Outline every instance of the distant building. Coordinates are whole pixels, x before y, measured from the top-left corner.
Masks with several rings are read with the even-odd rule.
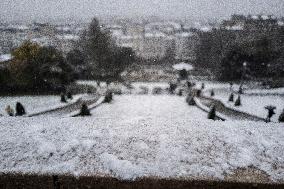
[[[232,15],[231,19],[223,21],[221,25],[221,28],[228,30],[243,30],[249,32],[255,32],[260,31],[260,32],[273,30],[274,29],[277,27],[278,27],[279,23],[278,19],[275,16],[271,15],[251,15],[247,16],[239,15]]]
[[[55,26],[48,24],[35,23],[27,26],[25,25],[0,25],[0,54],[4,54],[9,53],[14,49],[20,46],[24,41],[29,40],[37,43],[42,46],[52,46],[63,51],[63,53],[66,53],[72,49],[73,45],[79,38],[79,34],[82,30],[82,27],[80,26]]]
[[[121,26],[113,26],[109,27],[112,35],[118,46],[126,47],[130,47],[135,51],[136,55],[145,59],[161,59],[165,57],[169,52],[174,54],[176,59],[184,61],[191,61],[195,60],[195,48],[198,43],[198,37],[196,34],[184,30],[181,24],[170,22],[162,23],[164,22],[156,22],[154,23],[146,24],[144,28],[139,25],[134,25],[133,28],[129,27],[125,28]]]

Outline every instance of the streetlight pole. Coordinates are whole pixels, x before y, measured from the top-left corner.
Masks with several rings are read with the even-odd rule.
[[[242,69],[241,82],[239,89],[239,92],[238,90],[239,94],[243,94],[243,90],[242,89],[244,83],[244,79],[246,72],[247,62],[244,62],[242,66]]]

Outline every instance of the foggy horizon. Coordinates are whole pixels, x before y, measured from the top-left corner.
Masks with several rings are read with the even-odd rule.
[[[245,0],[241,2],[236,2],[232,0],[180,0],[173,2],[169,0],[136,0],[132,1],[126,0],[113,0],[100,2],[99,0],[82,0],[79,2],[75,0],[47,0],[49,1],[39,0],[35,1],[31,0],[2,0],[0,3],[0,7],[2,10],[0,13],[0,20],[5,21],[30,21],[63,20],[69,19],[80,20],[87,20],[94,17],[103,18],[117,17],[122,18],[128,18],[149,17],[154,16],[165,19],[183,19],[195,21],[206,20],[220,20],[228,17],[233,14],[242,14],[246,15],[251,14],[270,14],[281,18],[284,14],[284,1],[280,0],[269,1],[267,0]]]

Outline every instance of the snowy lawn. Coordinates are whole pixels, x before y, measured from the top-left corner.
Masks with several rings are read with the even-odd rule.
[[[119,121],[129,122],[143,120],[154,120],[158,118],[166,118],[170,120],[177,119],[185,117],[189,117],[194,120],[202,120],[207,118],[207,113],[200,110],[196,107],[192,107],[188,106],[186,102],[184,97],[173,96],[161,95],[146,95],[124,95],[120,96],[114,96],[115,101],[110,104],[105,104],[105,105],[93,110],[92,113],[94,117],[105,118],[110,118]]]
[[[245,122],[213,121],[205,119],[206,114],[194,107],[187,106],[183,98],[174,96],[115,96],[114,103],[103,105],[92,111],[93,117],[63,118],[11,118],[5,117],[0,119],[0,172],[35,173],[51,173],[81,175],[115,176],[121,179],[133,179],[146,176],[151,176],[193,179],[224,179],[226,175],[241,167],[253,167],[265,171],[274,182],[284,182],[284,127],[277,123]]]
[[[73,100],[69,100],[68,103],[61,103],[60,100],[60,96],[50,95],[47,95],[43,96],[4,96],[6,97],[0,96],[0,114],[7,116],[7,112],[6,114],[5,109],[9,104],[15,111],[16,102],[18,102],[22,103],[26,110],[27,114],[30,114],[48,110],[51,109],[58,108],[74,102],[79,99],[82,95],[75,95],[73,96]]]

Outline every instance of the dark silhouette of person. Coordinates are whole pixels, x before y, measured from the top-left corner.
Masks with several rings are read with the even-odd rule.
[[[22,116],[26,114],[26,113],[25,109],[21,103],[17,102],[16,105],[16,116]]]
[[[267,121],[270,122],[271,121],[271,117],[275,114],[275,112],[273,108],[269,108],[271,109],[268,109]]]

